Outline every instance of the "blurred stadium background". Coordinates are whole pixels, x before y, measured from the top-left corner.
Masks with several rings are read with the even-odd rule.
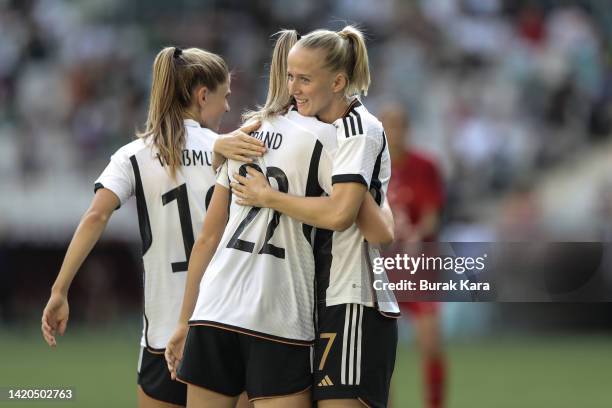
[[[70,237],[92,196],[93,182],[115,150],[132,139],[135,128],[144,123],[152,60],[162,45],[199,46],[223,55],[233,69],[231,111],[224,119],[223,130],[236,128],[242,111],[264,101],[272,34],[280,28],[296,28],[302,33],[321,27],[337,29],[347,23],[357,23],[367,32],[373,82],[366,104],[375,114],[389,101],[400,102],[409,116],[411,129],[405,140],[438,163],[446,190],[439,237],[446,241],[611,241],[612,229],[612,3],[596,0],[571,1],[483,0],[346,0],[328,1],[148,0],[0,0],[0,194],[0,376],[0,387],[74,386],[77,399],[70,406],[134,406],[138,349],[141,265],[136,210],[133,202],[114,215],[102,240],[84,265],[70,292],[71,318],[68,331],[56,350],[49,350],[38,333],[40,315]],[[449,363],[448,407],[612,407],[612,307],[609,303],[555,304],[488,304],[453,303],[442,306],[442,325]],[[422,407],[420,364],[409,319],[402,326],[393,397],[395,407]],[[612,281],[612,253],[602,255],[601,266]]]

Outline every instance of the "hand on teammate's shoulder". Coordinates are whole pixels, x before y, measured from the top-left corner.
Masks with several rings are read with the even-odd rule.
[[[217,153],[228,159],[249,163],[253,161],[253,157],[261,157],[266,151],[262,141],[248,134],[260,128],[261,122],[255,121],[244,126],[230,133],[221,136],[216,142],[214,148],[215,153]]]

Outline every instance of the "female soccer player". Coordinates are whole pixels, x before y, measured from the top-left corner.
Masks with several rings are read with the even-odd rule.
[[[286,54],[297,39],[295,31],[283,31],[278,38],[272,60],[268,98],[262,110],[246,117],[262,120],[262,127],[254,134],[265,141],[268,151],[253,167],[230,159],[221,169],[200,237],[195,243],[190,261],[187,282],[179,326],[167,346],[166,357],[170,370],[175,372],[178,379],[188,384],[188,406],[209,407],[232,407],[238,395],[244,390],[256,407],[310,407],[310,346],[314,340],[314,259],[312,251],[312,227],[268,209],[242,207],[230,200],[229,178],[235,171],[245,175],[248,167],[255,168],[273,181],[280,190],[300,196],[320,196],[324,191],[331,192],[331,160],[336,142],[336,129],[315,119],[301,116],[293,109],[287,110],[290,100],[286,82]],[[372,210],[380,211],[372,200]],[[375,212],[369,219],[382,216]]]
[[[355,27],[348,26],[338,32],[318,30],[302,37],[292,48],[288,57],[288,86],[300,113],[334,125],[337,131],[338,148],[333,161],[332,191],[329,197],[300,197],[271,187],[265,178],[249,168],[249,178],[239,175],[235,176],[237,182],[232,185],[238,204],[272,209],[307,224],[336,231],[318,231],[315,246],[317,269],[318,318],[313,399],[318,401],[318,407],[383,407],[387,405],[389,385],[394,367],[397,338],[397,324],[394,318],[400,314],[393,292],[372,290],[374,280],[386,281],[386,273],[374,276],[371,265],[374,257],[379,256],[353,223],[369,188],[379,204],[384,203],[390,175],[390,158],[382,124],[360,103],[359,94],[366,94],[370,83],[367,49],[362,35]]]
[[[67,294],[72,281],[84,260],[98,240],[114,210],[136,195],[140,232],[143,244],[144,280],[144,325],[138,369],[138,398],[140,407],[163,407],[186,405],[186,386],[171,380],[162,354],[176,324],[185,284],[185,274],[194,240],[203,220],[212,192],[215,176],[211,166],[213,151],[226,157],[243,160],[264,154],[263,144],[245,133],[254,130],[255,126],[238,130],[223,138],[216,134],[223,114],[229,110],[230,78],[226,63],[217,55],[195,48],[184,49],[169,47],[161,50],[155,60],[146,130],[134,141],[120,148],[112,157],[110,163],[95,183],[95,195],[91,205],[84,215],[72,239],[42,317],[42,333],[49,346],[56,346],[55,333],[63,334],[66,329],[69,313]]]

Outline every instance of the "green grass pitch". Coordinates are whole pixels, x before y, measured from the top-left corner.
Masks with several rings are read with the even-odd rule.
[[[526,337],[514,337],[447,344],[449,364],[448,408],[491,408],[612,408],[612,337],[582,337],[557,335],[544,338]],[[0,330],[0,387],[34,388],[71,387],[75,390],[75,399],[71,402],[0,402],[0,406],[31,407],[43,406],[60,407],[136,407],[135,391],[139,333],[136,325],[116,325],[105,328],[70,327],[68,333],[58,341],[58,348],[50,350],[35,330]],[[393,408],[422,407],[420,361],[413,344],[400,343],[394,376]]]

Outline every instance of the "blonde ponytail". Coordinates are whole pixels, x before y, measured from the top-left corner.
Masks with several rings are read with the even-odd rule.
[[[218,86],[226,82],[229,77],[229,71],[225,62],[218,55],[196,48],[190,48],[185,50],[175,47],[166,47],[159,52],[154,61],[152,81],[148,113],[144,131],[137,133],[138,137],[143,138],[152,137],[152,142],[158,150],[162,162],[168,167],[170,174],[174,179],[177,170],[181,165],[182,151],[185,145],[185,130],[183,121],[191,104],[192,93],[197,86],[207,86],[213,93]]]
[[[363,35],[356,27],[349,25],[339,32],[335,32],[327,30],[316,30],[302,37],[296,45],[302,47],[312,49],[321,49],[324,53],[324,67],[334,72],[344,72],[348,78],[348,83],[344,91],[347,97],[357,96],[362,94],[366,96],[370,85],[369,58]]]
[[[369,60],[365,40],[362,33],[354,27],[349,25],[344,28],[337,34],[348,42],[349,46],[347,71],[349,72],[349,84],[347,92],[350,95],[360,94],[367,95],[370,84]]]
[[[264,120],[272,116],[283,113],[288,107],[290,103],[290,97],[287,82],[287,58],[290,50],[297,42],[299,38],[297,31],[293,30],[281,30],[275,34],[277,38],[274,49],[270,66],[268,94],[264,106],[259,106],[257,111],[249,111],[243,114],[242,118],[244,122],[252,120]]]

